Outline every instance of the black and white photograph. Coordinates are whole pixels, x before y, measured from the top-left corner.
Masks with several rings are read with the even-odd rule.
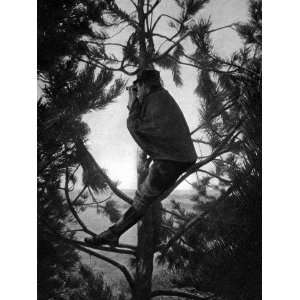
[[[299,142],[299,93],[300,45],[298,37],[299,7],[296,1],[228,0],[37,0],[33,1],[2,1],[1,6],[0,31],[1,83],[1,162],[0,271],[0,299],[75,300],[180,300],[186,299],[217,300],[267,300],[300,299],[299,282],[300,259]]]
[[[37,300],[144,300],[155,299],[262,300],[262,8],[262,0],[37,0],[37,272]]]

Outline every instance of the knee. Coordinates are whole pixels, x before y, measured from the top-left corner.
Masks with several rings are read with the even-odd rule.
[[[147,201],[145,197],[143,197],[138,193],[140,192],[136,192],[136,194],[133,200],[133,204],[132,205],[135,210],[139,213],[144,214],[150,205],[151,204]]]

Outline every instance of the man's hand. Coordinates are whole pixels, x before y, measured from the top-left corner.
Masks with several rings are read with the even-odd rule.
[[[137,98],[137,94],[136,87],[132,86],[128,89],[129,97],[129,99],[127,107],[130,111],[131,109],[131,108],[135,100],[136,102]]]

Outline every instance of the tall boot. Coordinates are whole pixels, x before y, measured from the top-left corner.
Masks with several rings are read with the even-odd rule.
[[[105,231],[95,237],[91,238],[86,238],[85,241],[94,245],[108,244],[112,246],[117,246],[119,242],[119,237],[130,228],[134,225],[142,218],[143,214],[139,212],[132,207],[130,207],[119,221]]]

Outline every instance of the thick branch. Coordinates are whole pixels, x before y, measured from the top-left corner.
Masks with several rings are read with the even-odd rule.
[[[73,240],[61,237],[61,239],[68,243],[73,245],[76,246],[82,246],[108,252],[112,252],[122,254],[135,255],[135,253],[136,247],[130,245],[123,244],[116,246],[119,248],[114,247],[106,246],[98,246],[90,245],[84,242]],[[120,248],[121,248],[122,245],[123,249],[117,249]],[[128,249],[132,249],[133,250],[128,250]]]
[[[48,233],[53,237],[56,239],[61,240],[65,242],[74,246],[82,246],[92,248],[103,251],[113,252],[121,254],[136,255],[136,247],[131,245],[125,244],[119,244],[116,249],[111,247],[105,246],[92,246],[87,244],[87,243],[79,241],[64,237],[61,233],[59,233],[54,229],[43,219],[41,219],[42,223],[49,229]],[[63,233],[73,232],[84,231],[80,229],[75,229],[77,230],[69,230]],[[122,248],[126,250],[118,249],[118,248]],[[130,249],[132,250],[127,250]]]
[[[237,129],[241,126],[242,122],[241,120],[222,142],[210,156],[200,162],[196,163],[190,168],[167,190],[156,199],[156,201],[160,201],[164,199],[183,181],[194,172],[198,171],[199,168],[205,165],[214,159],[222,153],[225,153],[222,150],[232,137],[235,133]],[[91,154],[87,150],[82,142],[77,142],[77,146],[80,150],[84,152],[84,154],[92,163],[96,167],[98,171],[107,183],[108,185],[116,195],[128,203],[132,205],[133,200],[117,188],[115,184],[111,180],[102,170],[97,163]],[[91,233],[93,235],[95,234]]]
[[[188,299],[205,300],[211,299],[214,297],[212,296],[202,296],[193,294],[188,292],[177,290],[173,289],[175,290],[156,290],[151,292],[151,298],[153,298],[159,296],[169,296],[180,297],[184,297]]]
[[[129,204],[133,204],[133,200],[120,190],[118,189],[116,185],[107,175],[101,168],[87,149],[82,141],[77,141],[76,144],[77,149],[81,152],[82,152],[82,156],[84,156],[86,160],[90,162],[90,165],[93,165],[97,170],[97,171],[105,181],[113,192],[116,195],[123,200]]]
[[[222,154],[224,154],[224,151],[222,150],[229,141],[232,138],[236,131],[241,125],[243,121],[240,121],[220,144],[215,150],[212,154],[205,159],[195,164],[186,171],[171,187],[162,194],[161,195],[156,201],[159,201],[165,198],[183,181],[194,172],[198,171],[199,168],[202,167],[217,157]]]
[[[112,259],[100,254],[96,252],[79,245],[74,246],[79,250],[81,250],[81,251],[96,257],[105,261],[118,268],[124,275],[127,280],[129,285],[132,291],[134,288],[134,284],[133,279],[131,276],[131,275],[125,266],[119,263]]]
[[[121,62],[121,66],[118,68],[109,67],[103,63],[100,62],[90,58],[90,60],[87,60],[81,57],[79,57],[75,58],[79,61],[86,63],[99,68],[102,69],[106,69],[110,71],[119,71],[124,73],[130,76],[133,75],[135,75],[137,72],[137,70],[131,72],[126,70],[125,68],[127,67],[131,67],[133,66],[126,64],[128,65],[122,65],[122,63]]]
[[[242,125],[243,121],[240,121],[234,128],[231,132],[217,148],[209,157],[198,163],[197,163],[190,168],[183,176],[179,178],[174,185],[162,195],[158,200],[161,198],[165,198],[169,193],[170,189],[173,190],[175,185],[176,186],[186,178],[192,173],[196,172],[201,167],[215,158],[220,155],[220,152],[223,148],[235,134],[237,129]],[[163,253],[165,253],[170,246],[187,230],[198,222],[204,215],[204,213],[201,214],[188,221],[182,230],[177,233],[174,237],[170,239],[168,243],[164,246]],[[221,196],[221,200],[229,195],[227,193],[231,192],[231,188],[229,188],[226,193]]]
[[[156,201],[160,201],[165,198],[183,181],[189,176],[193,173],[197,171],[201,167],[202,167],[214,159],[219,155],[224,153],[223,148],[231,138],[239,127],[241,126],[242,122],[241,120],[237,125],[227,137],[220,144],[212,154],[205,159],[195,164],[184,173],[173,185],[158,197]],[[77,146],[80,150],[84,152],[85,157],[90,160],[97,170],[101,175],[107,183],[108,185],[115,194],[126,202],[132,205],[133,200],[126,195],[126,194],[119,190],[109,177],[104,173],[97,163],[93,157],[86,148],[82,142],[77,142]]]

